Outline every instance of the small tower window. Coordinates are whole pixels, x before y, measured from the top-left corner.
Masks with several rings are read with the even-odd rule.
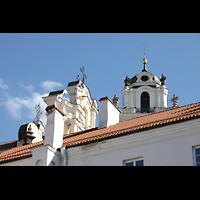
[[[141,77],[142,82],[143,81],[147,81],[149,78],[149,77],[144,75],[144,76]]]
[[[148,93],[147,92],[143,92],[141,95],[141,113],[149,113],[150,111],[150,98]]]

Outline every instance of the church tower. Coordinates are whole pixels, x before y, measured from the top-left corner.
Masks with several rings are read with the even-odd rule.
[[[162,74],[163,75],[159,78],[153,74],[147,71],[146,64],[147,64],[147,60],[145,57],[145,48],[144,50],[143,69],[140,73],[129,79],[127,75],[125,79],[124,80],[125,86],[122,91],[123,101],[123,108],[120,108],[121,112],[120,117],[120,121],[124,121],[130,119],[141,116],[156,112],[162,111],[167,109],[167,104],[168,90],[166,87],[165,83],[166,77]]]
[[[98,104],[96,100],[97,99],[92,99],[91,96],[90,92],[88,88],[83,81],[79,80],[76,81],[70,82],[68,83],[67,89],[69,90],[70,100],[71,101],[66,101],[65,106],[66,119],[65,120],[64,134],[69,134],[74,132],[81,131],[93,128],[95,128],[96,115],[98,114]]]
[[[56,91],[51,91],[47,97],[43,97],[44,102],[47,104],[46,112],[47,118],[47,122],[45,134],[45,144],[49,144],[53,147],[58,147],[62,143],[63,135],[86,130],[93,128],[95,128],[96,115],[98,114],[98,104],[96,100],[91,98],[91,95],[89,90],[85,83],[86,76],[84,70],[84,66],[80,69],[83,75],[83,79],[81,81],[78,74],[77,79],[79,80],[73,81],[68,83],[67,89]],[[62,98],[69,92],[70,99]],[[58,132],[60,135],[58,140]],[[54,144],[55,140],[57,143]]]

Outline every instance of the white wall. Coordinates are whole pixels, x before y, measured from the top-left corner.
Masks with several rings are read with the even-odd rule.
[[[120,112],[118,108],[116,108],[116,107],[111,101],[108,97],[103,97],[105,98],[101,98],[99,101],[101,104],[101,111],[99,115],[99,127],[98,127],[99,129],[104,128],[117,123],[119,122],[119,116]]]
[[[62,156],[61,155],[57,150],[53,148],[49,145],[42,145],[44,146],[39,146],[41,147],[31,149],[32,153],[32,166],[59,166],[61,163]]]
[[[124,136],[103,141],[66,149],[67,159],[67,165],[71,166],[72,165],[115,165],[122,166],[124,160],[132,159],[140,157],[144,157],[144,165],[148,166],[171,165],[186,165],[190,166],[194,165],[193,150],[194,146],[200,145],[200,119],[195,119],[185,122],[166,126]],[[36,165],[38,160],[43,160],[43,165],[50,165],[54,162],[56,166],[61,164],[61,154],[49,146],[45,145],[38,148],[32,149],[33,157],[31,157],[7,163],[1,164],[1,166],[21,166]],[[49,154],[47,159],[46,154]]]
[[[31,166],[32,164],[32,157],[30,157],[28,158],[22,159],[14,161],[1,164],[0,165],[1,166]]]
[[[64,127],[64,123],[63,116],[54,108],[47,116],[47,123],[45,133],[44,145],[48,144],[52,146],[52,147],[56,149],[61,147],[62,145],[63,139]]]
[[[193,146],[200,144],[200,119],[194,119],[186,122],[153,129],[129,135],[111,139],[76,147],[66,149],[68,158],[67,165],[115,165],[122,166],[124,160],[133,159],[139,157],[144,157],[144,165],[148,166],[155,165],[157,166],[162,165],[193,165]]]

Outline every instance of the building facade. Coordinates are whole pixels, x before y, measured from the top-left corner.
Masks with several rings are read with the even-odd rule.
[[[167,102],[168,90],[165,85],[166,78],[162,75],[160,78],[148,72],[146,67],[147,61],[144,57],[143,62],[144,66],[142,72],[131,78],[126,77],[124,81],[125,86],[122,91],[123,101],[123,108],[118,108],[118,99],[116,94],[112,102],[108,97],[104,97],[99,100],[101,107],[99,117],[99,126],[95,127],[95,119],[99,111],[97,101],[91,98],[90,92],[83,79],[75,81],[69,83],[66,89],[51,92],[43,99],[46,104],[47,123],[45,128],[39,119],[33,122],[22,125],[19,129],[18,140],[8,142],[0,143],[0,166],[16,165],[21,166],[25,165],[40,166],[107,166],[151,166],[184,165],[191,166],[200,165],[200,103],[195,103],[180,107],[177,106],[177,97],[171,98],[175,102],[172,107],[168,107]],[[69,90],[70,100],[64,98]],[[45,137],[41,136],[45,129]]]

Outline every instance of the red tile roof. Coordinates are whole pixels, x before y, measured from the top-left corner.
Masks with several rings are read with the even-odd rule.
[[[23,158],[31,157],[32,155],[31,149],[34,148],[38,147],[43,145],[44,142],[42,141],[40,142],[35,143],[22,146],[13,148],[8,150],[1,153],[0,154],[0,164],[3,163],[12,161],[17,160]]]
[[[0,151],[2,151],[3,149],[3,151],[17,146],[17,140],[13,140],[15,141],[11,141],[0,143]]]
[[[137,133],[137,132],[146,130],[171,124],[193,119],[200,117],[200,102],[164,111],[157,113],[155,113],[140,117],[121,122],[110,126],[106,128],[100,129],[96,128],[70,134],[63,137],[63,145],[67,148],[71,147],[99,141],[111,138],[122,136],[128,134]],[[38,147],[43,145],[43,141],[35,143],[10,149],[0,154],[0,163],[8,162],[11,161],[32,156],[31,149]]]
[[[136,118],[121,122],[118,123],[110,126],[109,127],[97,130],[92,130],[82,134],[81,131],[78,135],[78,133],[74,133],[74,135],[65,135],[63,141],[63,145],[67,147],[75,146],[85,144],[89,142],[94,142],[99,141],[105,139],[121,136],[127,134],[134,133],[145,130],[149,129],[163,126],[175,123],[184,121],[186,120],[200,117],[200,103],[194,103],[196,104],[192,104],[185,106],[184,106],[177,108],[171,109],[157,113],[155,113]]]

